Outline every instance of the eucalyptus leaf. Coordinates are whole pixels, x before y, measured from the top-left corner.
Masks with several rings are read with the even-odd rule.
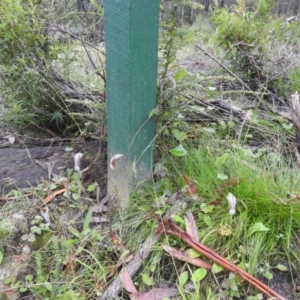
[[[176,156],[185,156],[187,153],[186,149],[182,146],[182,144],[179,145],[179,146],[173,149],[169,150],[170,153]]]
[[[214,263],[212,267],[212,273],[215,274],[216,274],[224,270],[224,267],[221,266],[215,263]]]
[[[279,264],[275,267],[281,271],[288,271],[288,269],[285,265]]]
[[[268,279],[270,280],[273,279],[273,274],[268,271],[264,273],[264,276]]]
[[[191,278],[193,282],[198,282],[205,278],[206,274],[207,274],[207,270],[203,268],[201,268],[197,269],[192,275],[192,278]]]
[[[185,271],[181,273],[179,277],[179,286],[182,287],[185,285],[188,279],[188,273],[189,272]]]
[[[188,138],[186,132],[179,131],[178,129],[173,129],[172,132],[173,136],[179,141],[181,142],[182,141]]]
[[[216,158],[215,162],[215,166],[219,169],[224,165],[228,156],[228,153],[224,153],[224,154]]]
[[[149,286],[153,286],[154,285],[154,281],[153,280],[148,274],[144,273],[143,275],[142,273],[142,277],[143,283]]]
[[[256,232],[262,232],[269,231],[270,229],[266,227],[263,223],[259,222],[257,223],[256,223],[249,228],[248,231],[248,235],[250,235]]]
[[[88,211],[86,216],[84,220],[83,227],[83,232],[85,232],[89,227],[89,223],[90,223],[93,211],[91,207]]]

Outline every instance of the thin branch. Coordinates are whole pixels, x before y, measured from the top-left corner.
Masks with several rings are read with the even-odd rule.
[[[100,76],[103,81],[105,81],[105,76],[104,78],[103,74],[100,73],[93,60],[92,59],[92,58],[86,47],[86,46],[82,41],[82,44],[88,57],[90,62],[95,70],[97,70],[96,73],[99,77]]]
[[[256,288],[262,292],[269,297],[274,297],[279,300],[287,300],[275,291],[263,283],[235,265],[227,260],[223,257],[204,245],[197,241],[187,233],[179,227],[171,220],[169,220],[169,224],[171,229],[166,231],[167,233],[175,236],[179,238],[194,249],[204,255],[212,261],[222,266],[231,272],[239,276],[250,283]]]
[[[97,161],[101,155],[102,151],[102,138],[104,135],[104,123],[101,127],[100,139],[98,152],[97,153],[94,159],[86,168],[81,171],[81,173],[84,173],[90,170],[92,167]]]
[[[208,52],[205,49],[198,45],[196,45],[196,48],[200,49],[204,54],[208,56],[215,62],[220,66],[228,73],[233,77],[243,86],[247,89],[247,90],[252,91],[250,87],[242,80],[230,70],[223,64]]]

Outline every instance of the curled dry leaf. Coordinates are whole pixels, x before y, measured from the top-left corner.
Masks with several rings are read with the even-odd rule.
[[[10,144],[14,144],[15,140],[15,137],[13,135],[10,135],[3,137],[7,139],[8,139],[8,140]]]
[[[56,179],[56,182],[60,183],[63,187],[67,189],[68,187],[68,178],[64,177],[60,177]]]
[[[116,161],[117,161],[121,158],[125,156],[122,154],[117,154],[113,156],[110,161],[110,167],[113,171],[114,170],[116,165]]]
[[[195,240],[199,241],[199,234],[197,226],[195,222],[193,214],[192,215],[191,211],[187,211],[185,217],[185,221],[186,229],[187,233],[191,235]]]
[[[230,215],[234,215],[235,213],[236,201],[237,203],[236,198],[232,193],[228,193],[227,197],[226,197],[228,202],[229,208],[229,213]]]
[[[190,195],[196,194],[197,192],[197,191],[193,183],[189,178],[188,176],[184,175],[183,176],[183,177],[187,185],[187,189]]]
[[[80,171],[80,166],[81,160],[83,156],[83,154],[81,153],[76,153],[74,156],[74,170],[76,171]]]
[[[43,204],[44,205],[52,201],[56,196],[61,194],[65,192],[66,190],[66,188],[65,188],[55,191],[44,199]]]

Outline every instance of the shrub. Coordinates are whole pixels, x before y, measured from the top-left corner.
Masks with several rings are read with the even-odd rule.
[[[37,126],[47,128],[59,134],[65,135],[79,131],[84,126],[83,118],[73,113],[91,111],[88,107],[83,105],[84,100],[101,100],[101,92],[92,92],[82,84],[61,75],[57,62],[63,45],[56,39],[48,34],[50,24],[48,20],[47,3],[42,1],[12,0],[2,0],[0,4],[0,13],[2,17],[0,28],[0,74],[2,81],[0,85],[0,92],[8,109],[5,113],[4,120],[14,127],[20,128]],[[70,99],[80,99],[82,103],[66,101]]]
[[[296,34],[299,27],[294,24],[288,24],[272,14],[273,0],[258,0],[256,7],[249,7],[246,0],[237,0],[237,5],[233,7],[232,12],[224,8],[216,10],[213,15],[212,19],[217,27],[215,38],[216,44],[226,51],[226,57],[230,62],[232,70],[246,82],[253,90],[257,90],[262,84],[273,90],[277,88],[274,82],[282,82],[286,83],[286,76],[291,70],[292,65],[296,63],[292,55]],[[278,62],[279,58],[285,62],[284,66],[279,66]],[[280,51],[284,45],[286,51]],[[283,94],[287,93],[286,89]]]

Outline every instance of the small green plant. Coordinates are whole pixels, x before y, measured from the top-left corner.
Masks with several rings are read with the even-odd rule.
[[[32,243],[36,241],[36,235],[40,235],[45,232],[49,232],[49,224],[47,223],[43,223],[43,218],[40,216],[36,215],[32,221],[31,222],[30,232],[29,234],[25,234],[20,238],[23,240]]]
[[[299,177],[297,170],[291,170],[289,166],[277,153],[267,153],[263,151],[256,153],[239,146],[225,148],[210,141],[203,142],[196,148],[187,142],[183,143],[186,155],[177,156],[177,151],[169,156],[169,161],[164,161],[165,175],[159,182],[152,187],[152,198],[151,187],[137,192],[132,196],[128,219],[135,219],[134,226],[130,226],[130,241],[134,240],[134,245],[142,237],[151,235],[158,216],[166,214],[172,205],[168,204],[168,197],[172,197],[172,191],[180,189],[182,193],[187,193],[186,184],[181,175],[186,173],[197,190],[197,199],[188,195],[185,203],[177,213],[172,215],[172,219],[183,229],[184,225],[183,215],[186,209],[191,210],[195,218],[201,243],[223,255],[229,260],[256,277],[263,275],[267,280],[272,280],[272,270],[283,257],[293,257],[290,265],[296,264],[294,251],[287,248],[288,236],[295,234],[300,227],[298,203],[293,201],[284,202],[288,190],[293,190],[298,195],[297,181]],[[149,265],[144,266],[144,270],[155,270],[156,276],[171,278],[177,278],[177,285],[182,299],[195,299],[197,293],[201,290],[200,295],[207,293],[207,287],[218,290],[214,283],[216,279],[223,288],[221,294],[225,297],[231,297],[242,298],[244,294],[255,299],[261,299],[261,294],[254,291],[249,292],[247,285],[237,276],[214,264],[212,268],[213,281],[208,271],[203,280],[200,269],[191,269],[189,273],[173,261],[169,262],[162,252],[156,251],[149,259]],[[153,261],[173,265],[173,274],[164,275],[164,271],[153,267]],[[189,250],[172,238],[166,236],[166,240],[162,242],[177,248]],[[236,197],[234,209],[228,206],[229,202],[228,197],[230,193]],[[189,280],[196,288],[196,292],[188,290]],[[274,170],[278,170],[276,178],[272,175]],[[220,174],[225,174],[226,178],[220,178]],[[123,231],[126,238],[127,226]]]

